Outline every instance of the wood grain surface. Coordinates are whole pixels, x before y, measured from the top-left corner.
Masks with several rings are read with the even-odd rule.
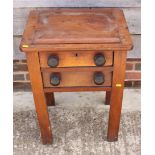
[[[117,141],[118,139],[118,134],[120,122],[121,113],[122,105],[123,94],[124,84],[125,73],[126,63],[126,56],[127,52],[123,51],[125,52],[119,51],[115,51],[114,58],[114,69],[113,73],[112,88],[110,98],[110,105],[109,118],[108,129],[107,140],[110,141]]]
[[[63,71],[59,72],[59,74],[60,74],[61,78],[60,84],[58,86],[54,86],[50,84],[50,79],[51,73],[55,73],[56,72],[57,74],[56,70],[55,72],[52,72],[44,70],[42,74],[43,78],[44,87],[73,87],[86,86],[84,87],[91,86],[111,86],[112,74],[112,72],[108,71],[105,72],[100,69],[100,73],[101,71],[104,75],[105,81],[102,85],[96,85],[94,82],[94,76],[95,70],[94,72],[92,71],[86,70],[88,71],[83,71],[81,70],[83,69],[79,69],[82,71],[77,71],[76,69],[73,69],[73,71],[67,71],[67,68],[66,70],[62,72]],[[95,72],[99,72],[98,70]]]
[[[53,9],[41,11],[31,11],[29,17],[22,39],[20,47],[21,51],[27,52],[30,51],[37,50],[45,51],[54,49],[55,50],[67,49],[70,50],[75,50],[75,46],[79,50],[99,49],[110,50],[110,49],[117,50],[121,50],[125,49],[128,50],[132,49],[132,41],[130,36],[125,18],[122,10],[118,9],[102,8],[94,8],[90,9],[90,8],[85,9],[79,8],[74,9],[68,8],[63,8],[59,9],[55,8],[57,9]],[[25,49],[24,45],[28,46]],[[100,20],[103,18],[104,16],[104,20]],[[62,27],[58,25],[63,25]]]
[[[32,52],[25,55],[27,56],[27,60],[30,77],[33,94],[34,98],[37,115],[38,121],[40,128],[42,140],[43,144],[52,143],[52,133],[49,118],[48,111],[46,103],[46,100],[43,88],[42,77],[41,77],[39,61],[39,57],[37,52]]]
[[[113,52],[111,51],[61,51],[63,52],[57,51],[59,52],[40,52],[39,55],[40,59],[40,63],[41,67],[49,67],[47,63],[48,57],[51,55],[57,55],[59,58],[59,65],[56,67],[72,67],[76,66],[77,67],[82,66],[80,67],[89,66],[96,66],[94,62],[94,56],[99,53],[104,55],[104,56],[106,60],[106,64],[105,62],[104,66],[112,66],[113,62]]]

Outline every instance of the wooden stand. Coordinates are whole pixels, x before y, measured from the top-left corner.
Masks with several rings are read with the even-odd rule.
[[[31,11],[23,36],[20,47],[20,49],[26,53],[29,72],[35,104],[43,144],[47,144],[52,143],[52,135],[48,112],[48,106],[55,106],[54,92],[92,91],[106,91],[106,105],[110,105],[108,130],[107,139],[109,141],[116,141],[118,138],[118,134],[120,121],[125,74],[127,49],[128,50],[132,49],[132,44],[125,19],[122,11],[118,9],[107,9],[99,8],[85,9],[87,8],[79,9],[59,9],[53,9],[41,11]]]

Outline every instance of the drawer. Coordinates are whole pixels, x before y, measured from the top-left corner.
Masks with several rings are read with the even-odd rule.
[[[113,64],[113,51],[71,51],[65,52],[65,51],[63,52],[41,52],[39,53],[40,59],[40,63],[41,67],[73,67],[90,66],[112,66]]]
[[[53,68],[53,71],[48,70],[47,72],[46,69],[42,72],[43,80],[44,87],[71,87],[88,86],[111,86],[112,75],[112,71],[108,70],[104,71],[100,69],[101,70],[95,70],[89,71],[89,69],[76,69],[71,68],[70,70],[64,71],[55,71]]]

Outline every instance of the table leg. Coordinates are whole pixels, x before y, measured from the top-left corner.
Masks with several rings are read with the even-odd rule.
[[[55,106],[55,104],[54,93],[45,93],[47,106]]]
[[[110,101],[111,93],[110,91],[106,91],[105,104],[106,105],[110,105]]]
[[[118,134],[120,122],[121,111],[122,105],[123,92],[124,84],[125,73],[126,63],[126,51],[115,51],[114,54],[114,67],[113,78],[112,85],[111,96],[110,103],[109,120],[108,129],[107,140],[112,142],[113,141],[117,141],[118,137]]]
[[[43,90],[42,77],[41,78],[40,68],[38,52],[29,52],[25,55],[27,56],[27,61],[30,77],[33,94],[34,98],[37,115],[38,121],[40,128],[42,140],[43,144],[48,144],[52,143],[52,135],[49,118],[47,104],[46,106],[46,101],[45,94]]]

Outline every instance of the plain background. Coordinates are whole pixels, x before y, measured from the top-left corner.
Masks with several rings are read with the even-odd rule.
[[[13,1],[7,0],[0,2],[0,155],[9,155],[13,154],[13,36]],[[142,107],[142,141],[141,139],[142,145],[142,154],[146,155],[150,155],[155,154],[154,144],[155,134],[155,89],[154,91],[155,85],[155,19],[155,10],[154,5],[155,7],[155,2],[151,0],[142,1],[142,58],[142,97],[141,101]]]

